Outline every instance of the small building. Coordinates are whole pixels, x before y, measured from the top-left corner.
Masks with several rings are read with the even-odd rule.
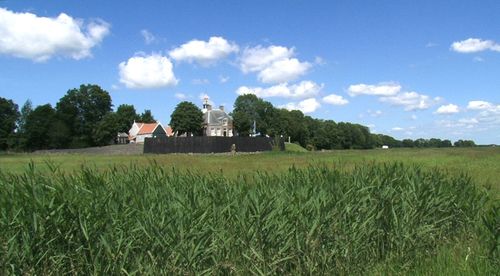
[[[128,140],[129,138],[130,143],[144,143],[144,139],[150,137],[154,138],[172,136],[172,130],[170,127],[164,128],[159,122],[153,123],[143,123],[134,121],[133,125],[129,131]]]
[[[127,133],[123,132],[119,132],[117,135],[116,139],[116,143],[119,144],[128,144],[129,142],[129,138],[128,140],[129,135]]]
[[[387,145],[382,145],[382,149],[389,149],[389,146]]]
[[[203,106],[202,110],[204,123],[203,124],[203,136],[218,136],[233,137],[233,118],[226,113],[224,109],[224,106],[220,106],[219,109],[213,109],[209,102],[209,98],[205,97],[203,102]]]

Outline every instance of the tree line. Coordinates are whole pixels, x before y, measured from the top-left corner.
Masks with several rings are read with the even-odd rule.
[[[70,90],[58,101],[54,107],[50,104],[39,105],[34,109],[30,100],[26,101],[20,110],[13,101],[0,97],[0,150],[29,151],[44,149],[67,148],[78,148],[107,145],[113,142],[118,132],[127,132],[134,120],[146,122],[155,122],[150,110],[146,110],[138,115],[133,105],[120,105],[114,113],[112,109],[112,101],[109,93],[97,85],[88,84]]]
[[[127,132],[134,121],[149,123],[156,121],[149,109],[138,115],[133,105],[123,104],[117,107],[116,111],[112,110],[113,105],[109,93],[97,85],[88,84],[69,90],[53,107],[49,104],[40,105],[34,108],[29,100],[20,108],[13,101],[0,97],[0,150],[28,151],[59,148],[78,148],[112,144],[118,132]],[[398,140],[388,135],[370,133],[369,128],[359,124],[318,119],[305,115],[300,111],[274,107],[271,103],[251,94],[237,96],[232,114],[235,134],[241,136],[258,136],[281,137],[311,150],[350,149],[368,149],[385,145],[392,147],[467,147],[476,146],[473,140],[459,140],[452,144],[450,140],[433,139]],[[178,104],[171,116],[170,126],[176,134],[202,135],[203,115],[199,107],[192,103],[184,101]]]

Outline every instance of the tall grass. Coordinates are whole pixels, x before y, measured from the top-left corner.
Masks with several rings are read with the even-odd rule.
[[[0,173],[0,274],[191,274],[205,273],[214,274],[297,274],[363,273],[382,263],[393,261],[403,270],[412,268],[418,260],[431,256],[440,245],[451,242],[476,229],[488,196],[479,190],[466,175],[452,175],[436,170],[424,170],[418,167],[392,163],[362,165],[353,170],[316,166],[303,169],[291,168],[286,172],[277,174],[257,173],[228,179],[220,173],[205,175],[166,169],[154,164],[147,167],[118,167],[105,171],[84,167],[78,172],[66,173],[49,164],[51,173],[39,173],[33,164],[22,174]]]

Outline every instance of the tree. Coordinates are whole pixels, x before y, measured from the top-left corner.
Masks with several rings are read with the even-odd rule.
[[[92,85],[81,85],[79,89],[70,89],[59,101],[56,106],[57,114],[58,118],[64,122],[69,130],[71,135],[71,146],[76,147],[83,147],[96,145],[96,141],[93,140],[93,130],[101,119],[111,111],[112,104],[110,94],[97,85]]]
[[[25,128],[26,146],[28,150],[46,149],[51,148],[51,132],[57,131],[52,128],[54,121],[56,117],[56,113],[50,104],[46,104],[37,107],[30,113],[26,119]]]
[[[201,110],[194,104],[190,102],[184,101],[178,104],[175,109],[171,116],[170,126],[172,127],[173,131],[177,133],[177,135],[181,135],[185,133],[189,135],[200,135],[202,130],[203,118],[203,114]]]
[[[104,117],[97,125],[93,132],[93,138],[98,146],[104,146],[113,143],[117,135],[120,125],[119,118],[117,113],[107,113]]]
[[[29,115],[33,110],[32,106],[32,102],[28,99],[23,105],[21,108],[20,113],[20,115],[17,123],[18,125],[18,132],[23,133],[25,130],[25,125],[27,118]]]
[[[145,110],[140,116],[140,121],[144,123],[155,123],[156,121],[151,112],[151,110]]]
[[[474,141],[470,140],[461,140],[461,139],[457,141],[454,144],[455,147],[475,147],[476,145]]]
[[[135,120],[140,120],[140,116],[137,114],[135,109],[133,105],[121,104],[123,105],[118,106],[116,113],[116,118],[118,126],[117,131],[118,132],[127,132],[130,128],[134,121]]]
[[[260,133],[261,137],[274,131],[272,131],[271,127],[276,119],[276,112],[272,104],[259,98],[253,94],[245,94],[237,97],[234,104],[234,109],[232,114],[234,127],[240,136],[248,136],[248,134],[255,134]],[[253,133],[254,121],[256,128],[256,133]]]
[[[12,100],[8,100],[0,96],[0,150],[6,150],[8,145],[8,140],[11,135],[13,135],[16,128],[16,122],[19,116],[18,106]]]

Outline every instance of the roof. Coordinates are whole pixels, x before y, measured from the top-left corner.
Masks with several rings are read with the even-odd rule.
[[[225,117],[230,123],[233,120],[232,117],[228,115],[225,111],[217,109],[213,110],[209,110],[205,113],[203,115],[204,122],[207,124],[222,123],[222,121]]]
[[[137,134],[138,135],[149,134],[153,133],[155,129],[156,129],[158,125],[161,125],[158,123],[142,123],[142,125],[139,130]]]
[[[123,132],[118,132],[117,137],[126,138],[130,136],[126,133],[124,132]]]
[[[173,129],[169,126],[168,125],[165,129],[165,131],[168,137],[169,136],[173,136]]]

